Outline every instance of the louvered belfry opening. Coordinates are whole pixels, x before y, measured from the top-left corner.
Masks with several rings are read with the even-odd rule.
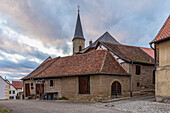
[[[90,76],[79,76],[79,94],[89,94],[90,92]]]
[[[121,84],[117,81],[116,81],[112,83],[111,88],[111,97],[113,98],[117,98],[121,97]]]

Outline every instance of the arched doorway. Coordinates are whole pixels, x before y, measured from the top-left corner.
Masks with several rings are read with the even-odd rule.
[[[113,98],[117,98],[121,97],[121,84],[117,81],[116,81],[112,83],[111,88],[111,97]]]

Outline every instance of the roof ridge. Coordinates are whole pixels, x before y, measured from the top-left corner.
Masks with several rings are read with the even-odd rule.
[[[104,69],[103,68],[106,58],[108,51],[106,51],[103,62],[101,66],[101,68],[99,72],[100,72]]]
[[[34,76],[34,77],[38,75],[48,68],[61,57],[57,57],[56,59],[45,68],[37,74],[35,75]]]

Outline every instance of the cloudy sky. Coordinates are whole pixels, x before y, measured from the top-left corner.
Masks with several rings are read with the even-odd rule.
[[[32,71],[45,59],[49,56],[55,57],[60,56],[66,56],[72,54],[72,39],[74,34],[76,21],[77,17],[77,5],[80,5],[80,13],[83,30],[86,41],[86,45],[87,47],[89,39],[94,41],[106,31],[107,31],[121,43],[129,45],[141,46],[145,47],[149,47],[149,43],[156,35],[166,19],[170,13],[170,0],[0,0],[0,76],[5,77],[10,80],[18,80],[26,75]]]

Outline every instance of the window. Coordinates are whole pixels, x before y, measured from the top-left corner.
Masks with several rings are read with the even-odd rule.
[[[138,81],[137,83],[137,87],[140,87],[140,83]]]
[[[141,71],[141,67],[140,66],[136,66],[136,75],[140,75]]]
[[[14,99],[14,96],[10,96],[10,99]]]
[[[15,94],[15,91],[13,91],[13,94]]]
[[[50,87],[53,87],[54,85],[53,80],[50,80]]]
[[[89,94],[90,92],[90,76],[80,76],[79,79],[79,94]]]
[[[79,46],[79,51],[83,50],[82,49],[82,46]]]
[[[11,94],[11,91],[9,91],[9,94]]]
[[[32,82],[31,85],[31,89],[34,89],[34,86]]]

